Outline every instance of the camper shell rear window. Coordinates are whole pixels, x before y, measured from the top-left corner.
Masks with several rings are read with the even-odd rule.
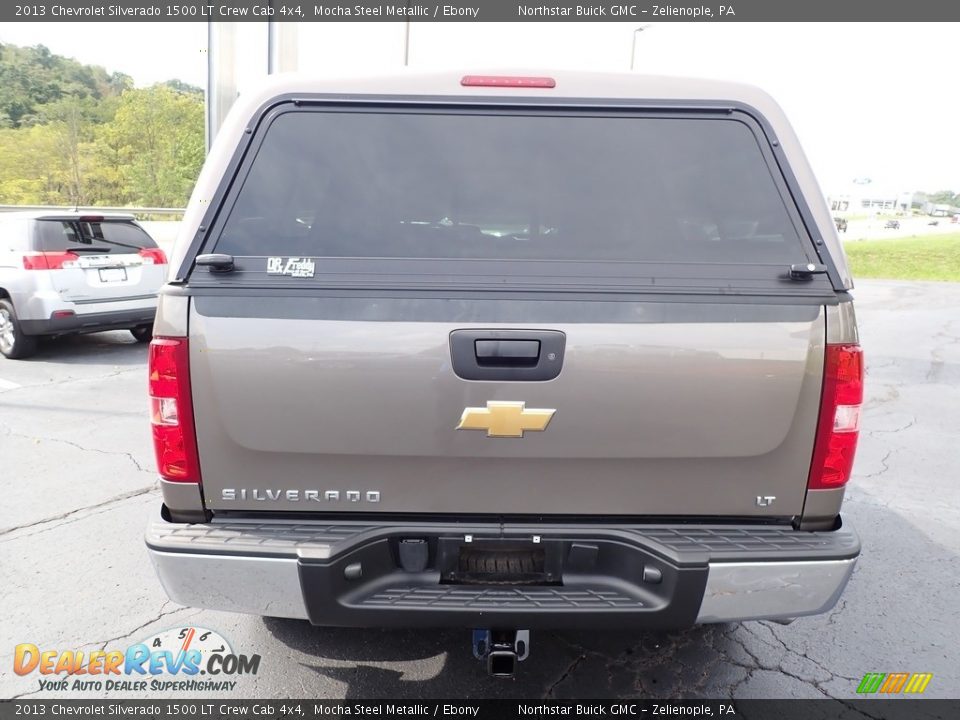
[[[818,261],[761,130],[742,113],[663,113],[505,109],[441,109],[315,106],[277,109],[261,123],[211,234],[215,241],[203,251],[233,255],[244,272],[220,278],[219,282],[272,284],[276,282],[331,285],[440,286],[446,281],[478,287],[643,287],[759,290],[784,286],[783,276],[791,264]],[[268,273],[281,266],[277,259],[309,259],[310,273]]]

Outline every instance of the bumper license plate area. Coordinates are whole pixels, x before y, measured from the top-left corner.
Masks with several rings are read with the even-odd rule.
[[[126,268],[120,268],[100,268],[98,271],[100,281],[104,283],[125,282],[127,278]]]
[[[561,581],[560,573],[556,571],[550,572],[553,567],[559,568],[559,562],[547,563],[547,548],[540,544],[517,544],[504,542],[487,544],[481,543],[461,544],[458,549],[455,566],[451,567],[453,558],[448,558],[446,564],[448,569],[442,573],[442,582],[452,584],[479,584],[494,585],[499,584],[522,585],[559,585]]]

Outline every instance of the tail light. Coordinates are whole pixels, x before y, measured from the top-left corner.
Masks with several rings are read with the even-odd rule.
[[[850,478],[858,438],[863,392],[863,358],[861,349],[858,345],[846,344],[827,344],[826,350],[820,414],[808,484],[810,490],[830,489],[843,487]]]
[[[188,340],[184,338],[155,337],[151,342],[148,356],[150,411],[155,452],[159,474],[168,481],[199,483],[201,479],[196,441],[189,373]]]
[[[167,258],[164,252],[161,248],[144,248],[140,250],[138,254],[143,258],[144,264],[156,264],[158,265],[167,264]]]
[[[58,252],[35,252],[29,253],[23,256],[23,266],[25,270],[50,270],[72,268],[80,257],[72,252],[64,251]]]

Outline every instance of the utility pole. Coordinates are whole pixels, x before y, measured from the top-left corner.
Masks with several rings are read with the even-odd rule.
[[[238,29],[238,23],[230,22],[212,22],[208,23],[207,52],[207,79],[205,96],[206,122],[206,147],[208,151],[238,93],[236,74],[236,36]]]
[[[410,32],[411,28],[411,22],[409,18],[410,4],[410,0],[406,0],[405,3],[406,16],[405,25],[404,52],[404,61],[403,63],[405,67],[409,65]]]
[[[639,33],[651,27],[651,24],[645,24],[634,29],[632,36],[630,70],[633,70],[635,65],[636,50],[637,38]]]

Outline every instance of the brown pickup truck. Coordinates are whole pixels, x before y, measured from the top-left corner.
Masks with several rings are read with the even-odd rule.
[[[494,675],[509,675],[529,650],[528,629],[550,627],[664,628],[761,618],[783,620],[827,611],[838,600],[859,556],[859,538],[839,515],[858,437],[863,368],[851,296],[851,278],[831,215],[793,132],[776,103],[756,88],[712,81],[559,72],[486,75],[454,73],[342,79],[279,78],[239,101],[215,142],[189,206],[160,298],[150,359],[150,403],[164,503],[145,535],[149,552],[168,595],[180,604],[345,626],[458,627],[477,629],[472,646]]]

